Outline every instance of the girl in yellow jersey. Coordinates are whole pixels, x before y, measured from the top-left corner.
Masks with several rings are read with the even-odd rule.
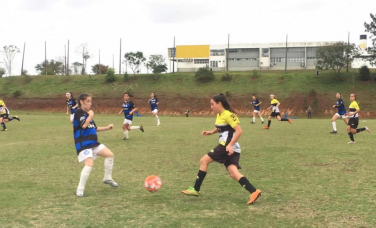
[[[268,129],[270,128],[271,120],[274,117],[276,117],[278,121],[288,121],[291,125],[292,123],[292,122],[290,118],[281,118],[279,108],[280,103],[275,97],[272,93],[270,96],[271,102],[271,106],[268,108],[266,109],[268,110],[272,109],[272,112],[268,118],[268,126],[265,126],[264,129]]]
[[[239,162],[241,149],[238,140],[242,134],[242,130],[239,124],[239,120],[232,110],[226,98],[223,94],[213,96],[210,102],[211,108],[217,115],[215,123],[215,129],[208,131],[203,131],[202,136],[211,135],[218,132],[219,134],[219,145],[205,155],[200,160],[200,168],[195,183],[194,187],[190,187],[186,190],[182,191],[183,194],[194,196],[199,196],[200,187],[206,175],[209,163],[216,162],[224,164],[231,177],[237,181],[247,190],[251,193],[250,199],[246,204],[253,204],[261,194],[260,190],[255,188],[237,169],[240,169]]]
[[[347,127],[347,131],[351,141],[347,142],[350,144],[354,144],[355,143],[354,138],[354,134],[367,130],[370,134],[370,129],[366,126],[363,128],[361,128],[357,129],[358,123],[359,121],[358,114],[360,110],[359,106],[356,100],[356,95],[354,94],[350,94],[350,102],[349,111],[348,116],[349,114],[349,119]]]
[[[11,120],[15,119],[19,121],[20,121],[20,118],[16,117],[18,116],[13,117],[9,117],[9,111],[4,102],[0,99],[0,123],[3,128],[1,131],[7,131],[7,129],[5,123],[6,122],[13,121]]]

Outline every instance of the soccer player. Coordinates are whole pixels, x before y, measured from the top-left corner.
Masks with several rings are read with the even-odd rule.
[[[99,156],[105,157],[104,162],[105,172],[103,182],[104,184],[108,184],[113,187],[118,187],[119,185],[113,180],[112,175],[114,160],[114,154],[104,145],[98,142],[97,132],[101,131],[105,131],[113,129],[113,124],[111,124],[106,127],[97,127],[93,119],[94,113],[91,109],[92,101],[92,97],[88,94],[80,94],[78,98],[78,108],[74,116],[73,123],[75,146],[77,153],[79,162],[84,162],[85,165],[81,173],[80,180],[76,192],[76,196],[80,197],[84,196],[84,192],[85,186],[93,166],[94,159],[95,159]]]
[[[347,131],[351,141],[347,142],[350,144],[355,144],[354,137],[355,134],[366,130],[367,131],[370,133],[370,129],[366,126],[363,128],[361,128],[357,129],[357,128],[359,121],[358,114],[360,110],[359,106],[356,100],[356,95],[354,94],[350,94],[350,103],[351,101],[349,108],[349,118],[347,126]]]
[[[70,122],[73,123],[74,113],[76,112],[78,105],[78,104],[74,98],[72,93],[71,92],[67,92],[66,95],[67,100],[66,101],[67,106],[66,115],[68,115],[68,113],[69,109],[71,114],[70,117]]]
[[[20,117],[19,119],[18,116],[13,117],[9,117],[9,111],[5,104],[1,99],[0,102],[0,123],[3,128],[1,131],[7,131],[7,129],[5,123],[6,122],[13,121],[11,120],[15,119],[19,121],[20,121]]]
[[[240,185],[250,192],[250,199],[247,204],[253,204],[261,195],[261,191],[253,186],[248,180],[248,179],[241,174],[238,169],[240,169],[239,162],[241,149],[238,141],[242,133],[242,129],[239,124],[240,122],[238,118],[234,113],[229,104],[226,98],[223,94],[216,95],[210,100],[211,108],[217,115],[215,123],[215,129],[208,131],[203,131],[202,136],[211,135],[218,132],[219,134],[219,145],[205,155],[200,160],[200,167],[194,186],[182,191],[182,193],[192,196],[199,196],[200,187],[207,173],[209,163],[211,163],[215,161],[219,163],[223,163],[232,178],[239,182]]]
[[[253,117],[253,122],[252,120],[251,124],[255,124],[255,117],[257,113],[259,117],[262,122],[261,123],[262,125],[264,123],[264,119],[262,117],[260,113],[260,104],[263,102],[260,102],[257,98],[255,94],[252,95],[252,100],[251,104],[254,106]]]
[[[157,122],[157,126],[160,126],[160,122],[159,118],[157,114],[158,114],[158,106],[159,102],[154,92],[152,92],[151,95],[151,99],[149,99],[149,103],[151,107],[151,111]]]
[[[126,136],[122,139],[125,140],[129,139],[129,135],[128,131],[136,129],[140,129],[143,133],[144,131],[144,129],[142,125],[138,126],[130,126],[132,123],[133,118],[133,114],[137,109],[133,102],[130,99],[130,97],[134,97],[127,92],[124,92],[124,93],[123,97],[124,101],[122,105],[122,108],[118,114],[124,113],[125,118],[122,127],[124,132],[124,136]]]
[[[268,120],[268,126],[265,126],[264,129],[268,129],[270,128],[271,120],[274,117],[276,117],[278,121],[288,121],[291,125],[292,123],[292,122],[290,118],[281,118],[279,108],[280,103],[275,97],[275,95],[271,94],[270,96],[271,102],[271,106],[266,109],[268,110],[272,109],[272,113],[269,115]]]
[[[348,124],[348,120],[347,118],[345,105],[342,98],[341,93],[336,93],[336,96],[337,100],[335,105],[333,105],[333,108],[337,108],[338,109],[337,113],[334,114],[332,118],[332,122],[333,130],[332,132],[329,132],[333,134],[337,133],[336,122],[334,121],[340,117],[343,119],[346,125]]]
[[[185,112],[186,114],[187,119],[189,116],[189,110],[187,108]]]

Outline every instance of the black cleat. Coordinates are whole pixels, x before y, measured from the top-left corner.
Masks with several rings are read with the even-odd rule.
[[[140,125],[140,129],[143,133],[144,131],[144,129],[142,125]]]
[[[20,121],[20,118],[17,116],[15,116],[14,119],[18,119],[16,120]]]
[[[264,122],[263,120],[261,124],[264,124]]]
[[[252,121],[252,122],[249,123],[254,124],[256,123]]]
[[[7,131],[7,129],[3,129],[0,131]]]
[[[333,130],[333,131],[329,133],[334,134],[336,134],[338,132]]]

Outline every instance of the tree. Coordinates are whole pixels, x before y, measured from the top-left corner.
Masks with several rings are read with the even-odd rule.
[[[51,59],[50,61],[44,61],[41,63],[36,65],[35,68],[39,75],[45,75],[47,70],[47,75],[62,75],[63,73],[64,64],[61,62]]]
[[[348,61],[351,62],[354,58],[354,57],[358,55],[358,48],[353,44],[346,44],[342,42],[338,42],[336,43],[319,47],[316,52],[316,57],[317,61],[316,65],[318,69],[325,69],[323,70],[332,69],[337,75],[341,70],[342,68],[346,66]]]
[[[106,66],[102,64],[97,64],[93,66],[92,67],[92,72],[94,72],[96,74],[105,74],[107,70],[109,67],[110,66]]]
[[[75,63],[72,63],[74,74],[77,75],[81,72],[83,71],[81,70],[83,65],[84,64],[77,62],[73,62]]]
[[[369,61],[372,66],[376,65],[376,14],[372,15],[373,14],[369,14],[372,20],[368,25],[366,22],[364,23],[365,29],[365,31],[370,33],[371,35],[370,37],[372,41],[372,47],[369,47],[368,46],[367,51],[369,55],[365,56],[364,55],[365,59],[369,60]]]
[[[149,70],[150,68],[154,74],[157,74],[168,71],[167,70],[167,65],[163,56],[161,55],[151,55],[150,57],[149,55],[149,60],[146,64],[146,66]]]
[[[6,70],[4,68],[0,68],[0,77],[1,77],[6,74]]]
[[[134,74],[139,73],[139,68],[142,63],[146,61],[146,60],[144,57],[142,52],[137,51],[136,53],[131,52],[127,53],[124,55],[126,62],[126,63],[132,70]]]
[[[11,76],[12,74],[12,66],[13,60],[16,55],[16,54],[20,52],[20,50],[17,46],[13,45],[8,45],[10,46],[5,46],[3,47],[4,61],[6,68],[7,68],[8,76]]]
[[[76,53],[80,54],[82,57],[82,64],[81,73],[82,75],[86,74],[86,72],[87,60],[91,57],[93,56],[89,53],[86,42],[85,44],[81,44],[80,46],[76,48]]]
[[[359,79],[363,81],[367,81],[371,79],[370,71],[368,67],[366,65],[362,66],[359,70]]]

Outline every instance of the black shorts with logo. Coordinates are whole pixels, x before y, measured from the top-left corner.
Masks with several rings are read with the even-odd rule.
[[[1,114],[0,117],[5,118],[3,119],[8,119],[9,116],[6,112],[5,114]]]
[[[351,129],[356,129],[358,125],[359,120],[357,119],[359,118],[349,118],[348,125],[349,125]]]
[[[227,150],[226,152],[226,147],[220,144],[213,149],[213,150],[206,154],[215,161],[219,163],[220,163],[224,164],[226,168],[230,165],[235,165],[238,169],[242,169],[241,168],[239,165],[240,153],[235,152],[230,156],[229,157]]]
[[[273,112],[269,115],[272,117],[275,117],[280,116],[280,113],[278,112],[279,113]]]

